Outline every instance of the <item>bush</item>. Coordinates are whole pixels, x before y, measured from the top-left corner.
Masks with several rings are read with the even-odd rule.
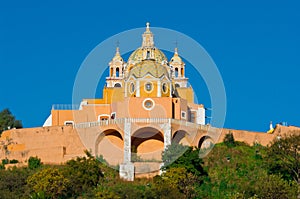
[[[98,185],[99,181],[103,176],[103,174],[101,168],[102,164],[93,157],[91,156],[86,157],[79,157],[75,160],[71,160],[67,162],[63,169],[63,173],[64,175],[69,181],[71,185],[68,191],[68,194],[72,196],[79,196],[83,194],[85,195],[90,192]]]
[[[225,135],[224,140],[223,141],[226,146],[230,147],[234,147],[236,145],[234,137],[232,132],[230,130],[229,133]]]
[[[2,159],[2,165],[9,164],[9,160],[6,158],[7,159]]]
[[[42,194],[47,198],[60,198],[66,196],[67,190],[69,189],[70,185],[70,181],[66,178],[64,177],[62,171],[56,168],[46,168],[44,169],[39,171],[31,176],[28,177],[27,182],[29,186],[34,192],[32,196],[39,196],[37,195]]]
[[[15,164],[19,162],[18,160],[14,159],[13,159],[8,162],[11,164]]]
[[[19,168],[13,167],[15,168],[0,171],[0,198],[3,199],[10,199],[29,198],[25,196],[29,191],[27,186],[26,185],[26,180],[28,177],[33,172],[25,168]]]
[[[36,157],[30,157],[28,160],[28,168],[31,169],[35,169],[41,166],[42,165],[41,160],[40,158]]]

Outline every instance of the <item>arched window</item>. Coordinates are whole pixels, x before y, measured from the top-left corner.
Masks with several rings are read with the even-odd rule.
[[[117,83],[113,86],[116,87],[121,87],[121,84],[119,83]]]
[[[112,78],[113,74],[113,68],[110,68],[110,75]]]
[[[175,68],[175,77],[178,77],[178,68]]]
[[[111,116],[107,114],[100,114],[102,115],[98,115],[98,121],[104,121],[110,119]]]
[[[69,126],[73,126],[74,125],[74,121],[66,121],[65,120],[64,125]]]
[[[119,77],[120,74],[118,73],[120,72],[118,66],[116,69],[116,77]]]
[[[147,92],[151,92],[153,90],[153,86],[151,82],[147,82],[145,85],[145,91]]]
[[[133,93],[135,90],[135,86],[133,82],[130,84],[130,93]]]

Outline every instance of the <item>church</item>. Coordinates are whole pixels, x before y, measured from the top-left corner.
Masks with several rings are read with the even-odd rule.
[[[134,170],[130,153],[136,153],[136,156],[142,160],[158,162],[161,160],[161,152],[176,138],[176,142],[185,142],[185,144],[192,144],[191,140],[183,139],[188,132],[187,129],[179,129],[183,122],[185,126],[192,126],[196,130],[201,126],[205,127],[205,109],[203,104],[194,104],[194,95],[192,87],[188,85],[188,79],[185,75],[185,64],[181,58],[176,47],[172,58],[168,59],[164,53],[155,46],[154,36],[147,22],[145,31],[142,35],[142,39],[141,46],[134,51],[126,61],[122,58],[119,47],[116,48],[116,52],[109,64],[109,75],[106,79],[106,84],[103,90],[103,99],[83,99],[78,110],[57,110],[53,109],[50,116],[43,126],[54,126],[71,125],[80,131],[88,127],[103,126],[111,126],[111,128],[101,132],[105,138],[96,138],[95,147],[90,148],[95,155],[102,155],[111,164],[120,164],[120,172],[127,173]],[[172,129],[177,129],[178,132],[172,132]]]
[[[168,59],[164,53],[155,46],[154,36],[147,22],[146,28],[142,36],[140,47],[133,51],[127,60],[123,59],[118,46],[108,65],[109,69],[109,75],[106,79],[106,84],[103,89],[102,99],[82,99],[79,108],[75,109],[58,108],[53,106],[50,115],[42,127],[18,129],[13,129],[3,132],[0,139],[1,152],[0,157],[4,158],[17,159],[21,162],[26,162],[30,156],[39,156],[44,163],[59,164],[80,156],[84,156],[84,150],[89,150],[95,157],[103,157],[109,165],[118,166],[121,178],[132,181],[136,177],[150,177],[159,174],[162,163],[161,153],[172,143],[176,143],[203,148],[209,148],[211,144],[222,141],[226,133],[232,132],[237,140],[252,144],[258,142],[265,146],[280,133],[285,132],[287,127],[279,127],[275,129],[273,134],[216,128],[206,124],[205,108],[204,104],[194,104],[194,93],[192,88],[188,83],[188,78],[185,74],[185,64],[180,56],[180,52],[176,47],[172,57]]]

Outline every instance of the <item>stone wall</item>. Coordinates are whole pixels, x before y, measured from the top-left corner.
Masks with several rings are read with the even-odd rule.
[[[54,164],[61,163],[78,156],[83,156],[85,149],[77,133],[72,126],[58,126],[54,127],[41,127],[35,128],[13,129],[3,132],[3,133],[0,139],[0,159],[8,158],[9,159],[17,159],[24,162],[31,156],[37,156],[42,159],[42,162],[47,163]]]
[[[78,156],[85,156],[84,151],[86,148],[82,142],[81,137],[76,130],[71,126],[55,126],[51,127],[40,127],[34,128],[14,129],[8,130],[3,132],[0,138],[0,160],[5,158],[12,159],[16,159],[22,162],[26,162],[30,156],[38,156],[44,163],[55,164],[63,163]],[[269,134],[261,132],[254,132],[242,130],[228,129],[223,129],[217,141],[218,142],[222,142],[227,133],[232,132],[236,141],[241,141],[251,145],[255,143],[259,143],[265,146],[271,143],[276,138],[287,134],[300,132],[300,128],[292,126],[289,127],[277,125],[274,130],[273,134]],[[196,145],[201,138],[200,133],[195,142]],[[112,152],[108,147],[107,152]],[[119,153],[123,156],[123,152]]]

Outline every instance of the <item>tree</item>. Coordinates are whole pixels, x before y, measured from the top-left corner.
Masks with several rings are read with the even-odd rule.
[[[281,178],[280,176],[276,175],[262,175],[260,179],[256,182],[254,189],[255,195],[257,195],[259,199],[260,198],[268,199],[279,198],[297,198],[297,186],[295,182],[290,182],[290,183]]]
[[[173,168],[184,167],[187,171],[188,172],[196,175],[197,176],[206,176],[207,172],[202,167],[203,163],[202,159],[199,158],[199,154],[200,150],[192,147],[184,146],[180,144],[173,143],[163,152],[162,157],[162,158],[164,165],[163,169],[165,170],[169,168]]]
[[[1,170],[0,173],[0,198],[5,199],[5,198],[14,199],[23,198],[28,191],[28,189],[26,185],[26,179],[31,175],[32,171],[31,171],[26,168],[19,168],[13,167],[13,168],[5,170]]]
[[[62,198],[66,196],[67,192],[67,191],[70,187],[70,183],[69,179],[65,178],[63,175],[62,171],[57,168],[53,168],[49,167],[50,168],[45,168],[39,171],[31,176],[28,177],[27,182],[30,188],[34,191],[33,196],[35,195],[39,195],[41,194],[45,196],[45,198]]]
[[[88,153],[86,151],[86,153],[88,157],[79,157],[75,160],[72,160],[68,161],[63,169],[63,173],[66,178],[70,181],[71,187],[68,191],[69,195],[76,196],[83,195],[88,193],[98,185],[99,181],[103,175],[102,171],[101,170],[102,163],[101,163]]]
[[[235,140],[232,132],[230,130],[229,133],[225,135],[224,140],[223,141],[226,146],[231,147],[235,146]]]
[[[298,131],[294,131],[289,135],[285,137],[283,137],[279,139],[275,139],[272,143],[267,153],[268,157],[268,159],[267,163],[269,168],[269,173],[274,174],[278,174],[282,175],[284,179],[289,180],[293,180],[298,183],[300,184],[300,132]]]
[[[5,109],[0,112],[0,136],[1,134],[4,130],[6,130],[10,128],[22,128],[22,122],[20,120],[16,120],[15,118],[9,110],[10,109]]]
[[[163,173],[161,177],[156,177],[155,182],[156,188],[157,186],[156,192],[160,192],[162,187],[166,186],[172,189],[173,190],[177,190],[185,196],[184,198],[194,198],[196,194],[195,188],[196,188],[195,184],[196,185],[200,183],[199,177],[187,171],[187,169],[183,167],[179,167],[175,168],[171,168],[169,169],[164,173]],[[176,198],[178,198],[178,193]]]

